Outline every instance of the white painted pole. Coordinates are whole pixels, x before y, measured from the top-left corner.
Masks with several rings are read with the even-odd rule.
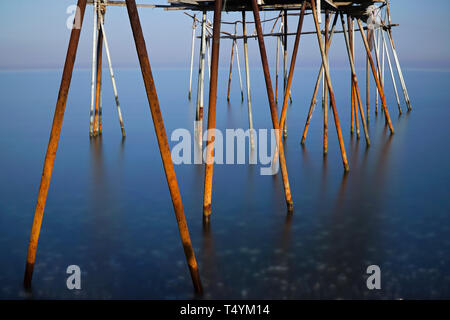
[[[101,31],[102,31],[105,48],[106,53],[109,67],[110,74],[111,78],[116,105],[117,108],[119,121],[121,129],[122,135],[124,137],[126,136],[123,121],[120,105],[119,101],[117,88],[114,75],[110,53],[104,23],[103,18],[101,14],[99,14],[100,20]]]
[[[243,22],[243,31],[244,53],[245,66],[246,76],[247,97],[248,111],[249,124],[250,134],[250,142],[252,150],[254,148],[253,125],[252,111],[251,96],[250,86],[249,63],[248,54],[247,33],[247,29],[245,17],[245,11],[242,12]]]
[[[408,110],[411,110],[412,108],[411,106],[409,97],[404,79],[402,71],[397,54],[393,40],[390,34],[388,32],[388,34],[390,41],[391,47],[396,65],[397,70],[400,80],[404,95],[406,103],[408,107]]]
[[[193,65],[194,58],[195,44],[195,40],[196,22],[196,16],[195,13],[193,17],[192,34],[191,55],[190,66],[190,70],[189,89],[188,98],[190,101],[191,97],[192,83]]]
[[[240,84],[241,94],[241,101],[244,101],[243,84],[241,72],[240,63],[238,47],[237,40],[235,43],[236,55],[238,70]]]
[[[92,62],[92,67],[91,90],[91,97],[90,120],[90,136],[93,136],[93,131],[94,111],[95,90],[96,74],[96,59],[97,31],[98,23],[97,16],[98,18],[97,9],[98,7],[97,0],[94,0],[93,9],[94,7],[93,14],[93,39]]]
[[[397,102],[400,115],[402,113],[400,101],[398,92],[395,78],[391,61],[387,46],[384,34],[382,31],[383,44],[384,50],[386,54],[387,59],[392,81]]]
[[[198,138],[198,143],[201,147],[203,134],[202,124],[204,97],[204,85],[205,63],[206,37],[206,11],[204,11],[202,16],[201,35],[201,39],[199,61],[199,69],[197,91],[197,100],[196,115],[196,119],[198,126],[197,128],[198,132],[197,136]]]

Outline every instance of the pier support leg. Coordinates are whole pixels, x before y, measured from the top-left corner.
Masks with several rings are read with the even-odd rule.
[[[213,29],[213,39],[212,48],[210,85],[209,90],[208,128],[207,135],[206,156],[204,190],[203,215],[205,221],[209,221],[211,213],[212,184],[213,176],[214,149],[216,112],[218,65],[219,59],[220,37],[222,6],[222,0],[216,0],[215,3]]]
[[[409,96],[406,85],[403,75],[396,49],[393,39],[392,33],[392,29],[389,28],[387,31],[391,46],[392,51],[394,58],[400,81],[403,91],[405,100],[407,105],[408,111],[411,111],[412,109]],[[391,22],[390,5],[389,0],[387,0],[386,3],[386,11],[388,19],[388,23],[391,24]]]
[[[390,72],[391,78],[392,81],[395,94],[399,112],[399,114],[402,114],[402,112],[400,100],[397,88],[396,80],[394,74],[390,56],[389,52],[387,48],[387,45],[384,34],[384,31],[382,31],[383,45],[383,49],[386,55]]]
[[[25,288],[31,288],[32,277],[36,257],[36,253],[43,216],[55,158],[65,111],[68,93],[70,85],[82,26],[87,0],[78,0],[74,26],[71,32],[63,73],[56,105],[52,127],[44,164],[34,216],[28,249],[24,282]]]
[[[203,132],[203,118],[204,96],[204,85],[205,65],[206,43],[206,17],[207,19],[206,11],[204,11],[202,16],[201,37],[200,51],[199,60],[199,69],[198,76],[197,95],[196,116],[198,139],[198,143],[201,147],[202,144]]]
[[[98,21],[98,0],[94,0],[93,7],[93,28],[92,51],[92,55],[91,78],[91,94],[90,117],[90,127],[89,132],[91,138],[94,134],[94,111],[95,103],[96,89],[95,91],[96,85],[96,61],[97,53]]]
[[[126,4],[140,65],[152,116],[154,127],[167,180],[177,221],[178,227],[187,261],[196,293],[202,293],[202,286],[198,268],[187,225],[177,181],[165,130],[153,77],[143,34],[136,5],[135,0],[126,0]]]
[[[257,32],[259,46],[261,58],[265,79],[273,126],[276,135],[276,139],[278,147],[280,164],[282,175],[285,194],[288,212],[293,212],[293,203],[291,195],[286,164],[283,145],[281,139],[281,135],[275,101],[274,98],[274,94],[268,65],[268,61],[265,46],[258,7],[257,0],[251,0],[255,24]]]
[[[254,146],[253,125],[252,107],[251,92],[250,81],[250,77],[248,53],[248,41],[247,34],[246,19],[246,15],[245,11],[242,12],[243,26],[243,31],[244,53],[245,66],[246,78],[247,97],[248,113],[249,124],[250,134],[250,141],[251,147],[253,150]]]
[[[96,88],[95,103],[94,126],[94,136],[100,135],[100,123],[99,119],[100,113],[101,95],[102,91],[101,89],[102,85],[102,63],[103,41],[103,34],[100,30],[100,25],[98,22],[97,31],[98,36],[97,43],[97,56],[96,63],[97,61],[96,71]],[[98,16],[97,20],[99,20],[101,14],[99,8],[96,12]]]
[[[323,73],[324,67],[322,62],[322,64],[318,74],[315,87],[311,101],[305,125],[302,136],[301,143],[303,145],[304,145],[306,140],[307,134],[309,127],[310,121],[317,102],[317,96],[319,89],[319,88],[324,72]],[[338,15],[335,15],[328,41],[327,46],[327,51],[329,52],[337,21]]]
[[[188,99],[191,100],[192,83],[193,65],[194,60],[195,42],[196,22],[196,15],[195,13],[193,17],[192,32],[191,52],[190,67],[190,71],[189,86]]]
[[[385,118],[390,130],[391,134],[395,133],[394,132],[394,129],[387,109],[385,97],[383,88],[377,74],[377,71],[374,64],[369,47],[369,46],[365,33],[364,33],[362,24],[360,19],[357,19],[358,25],[360,29],[360,31],[369,60],[370,66],[371,66],[373,75],[381,98],[382,104],[385,114]]]
[[[355,106],[354,104],[355,112],[355,119],[357,124],[359,123],[357,110],[356,109],[359,104],[361,116],[363,126],[367,145],[370,145],[370,141],[369,134],[363,110],[362,102],[360,94],[359,87],[356,74],[356,70],[354,62],[354,56],[352,48],[351,43],[347,34],[344,18],[341,11],[341,21],[348,54],[352,75],[353,93],[356,97]],[[351,25],[350,19],[348,19],[349,28],[353,27]],[[357,129],[359,132],[359,128],[357,125]]]
[[[296,36],[292,54],[291,62],[285,90],[283,104],[280,118],[280,122],[279,127],[284,128],[286,117],[287,110],[293,77],[300,42],[306,6],[303,0],[298,24]]]
[[[322,38],[316,10],[315,0],[311,0],[313,14],[316,31],[317,36],[321,53],[324,70],[332,108],[337,133],[340,147],[343,164],[345,171],[349,171],[349,167],[343,139],[340,124],[336,106],[334,94],[330,76],[328,63],[327,62],[327,58],[322,40]]]
[[[121,127],[122,137],[126,137],[123,121],[121,109],[119,101],[118,93],[115,78],[113,69],[112,64],[110,52],[105,29],[103,17],[101,15],[100,17],[100,24],[103,37],[104,41],[105,50],[108,62],[109,69],[113,88],[113,91],[115,99],[118,115],[120,127]]]
[[[367,124],[369,124],[370,116],[370,78],[369,61],[369,57],[367,54],[366,61],[366,114]]]
[[[227,101],[230,101],[231,80],[232,75],[233,63],[234,52],[236,40],[234,38],[232,41],[231,55],[230,60],[229,76],[228,81],[227,99]]]
[[[326,89],[326,83],[325,86],[324,94],[323,115],[323,154],[327,156],[328,150],[328,97]],[[325,51],[327,62],[328,64],[329,62],[329,45],[328,47],[329,39],[330,14],[327,8],[325,15],[325,33],[324,37],[325,47]]]

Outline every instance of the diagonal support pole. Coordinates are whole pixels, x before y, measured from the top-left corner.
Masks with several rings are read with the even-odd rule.
[[[281,134],[280,130],[273,89],[269,71],[268,62],[261,24],[257,0],[251,0],[255,24],[257,32],[259,46],[261,58],[265,79],[272,121],[276,136],[277,146],[279,150],[279,157],[287,206],[288,212],[293,212],[293,203],[291,195],[288,176],[283,145],[281,139]]]
[[[32,277],[36,256],[37,247],[41,228],[44,211],[52,174],[54,162],[60,136],[66,105],[69,90],[79,41],[80,34],[84,17],[87,0],[78,0],[76,13],[74,22],[74,26],[71,33],[64,68],[55,110],[51,132],[45,159],[34,216],[28,249],[24,282],[25,288],[31,288]]]
[[[106,54],[111,78],[113,89],[118,115],[120,127],[121,127],[122,137],[125,137],[126,135],[124,127],[121,109],[119,101],[118,93],[115,78],[113,69],[112,64],[110,52],[105,29],[103,17],[99,15],[100,19],[100,23],[101,29],[103,36]]]
[[[310,123],[312,116],[313,112],[315,108],[317,100],[317,96],[321,80],[322,80],[323,70],[323,63],[322,63],[318,74],[314,91],[311,101],[310,107],[308,113],[307,118],[302,136],[301,143],[303,146],[305,143]],[[327,46],[327,51],[329,51],[334,33],[337,22],[338,15],[335,15],[331,30],[328,41]]]
[[[317,13],[315,4],[315,0],[311,0],[313,14],[317,37],[321,53],[323,67],[325,72],[325,76],[330,98],[335,124],[339,142],[344,169],[346,172],[349,171],[349,167],[344,143],[341,129],[338,115],[336,105],[328,64],[324,46],[322,40],[322,38],[318,21]]]
[[[391,134],[394,134],[394,130],[390,117],[386,104],[385,96],[383,88],[381,83],[370,51],[368,42],[360,19],[357,19],[364,45],[365,46],[369,61],[369,63],[372,69],[372,73],[374,78],[381,98],[382,104],[385,114],[386,121],[388,124]]]
[[[141,69],[154,126],[155,131],[165,172],[172,200],[179,231],[194,287],[197,293],[202,293],[202,288],[198,267],[191,241],[186,221],[183,207],[169,146],[165,130],[158,99],[145,42],[135,1],[136,0],[126,0],[126,4]]]
[[[354,57],[352,53],[349,38],[346,29],[344,18],[342,12],[340,12],[342,26],[343,28],[343,32],[346,44],[348,55],[351,68],[354,93],[357,99],[355,102],[354,108],[357,108],[356,101],[359,107],[362,121],[367,145],[370,145],[370,141],[368,129],[363,110],[361,97],[358,83],[356,74],[356,70],[354,62]],[[356,109],[354,114],[356,115],[355,119],[357,124],[359,122]],[[351,26],[349,24],[349,29]]]
[[[279,127],[284,128],[286,118],[287,106],[288,105],[291,88],[296,61],[298,53],[298,49],[300,42],[302,29],[305,13],[306,6],[304,1],[303,1],[299,20],[297,30],[294,46],[292,54],[291,62],[285,90],[284,95],[283,105],[281,114]]]

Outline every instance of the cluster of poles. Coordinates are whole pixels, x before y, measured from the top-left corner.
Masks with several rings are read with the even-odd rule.
[[[380,100],[385,119],[390,131],[394,133],[384,94],[384,60],[387,59],[400,114],[402,112],[392,64],[387,44],[389,42],[408,110],[412,109],[392,36],[389,3],[386,2],[385,18],[376,30],[375,59],[372,55],[371,45],[365,31],[374,31],[363,27],[360,18],[347,15],[346,20],[343,12],[325,10],[325,29],[320,28],[322,10],[316,6],[316,0],[302,0],[289,69],[287,62],[288,15],[292,15],[284,8],[276,18],[261,21],[258,0],[250,0],[254,21],[246,21],[246,12],[242,10],[242,20],[235,22],[221,22],[223,0],[215,0],[214,17],[212,24],[207,19],[207,11],[202,11],[201,19],[197,19],[197,15],[188,15],[193,18],[190,79],[188,96],[191,100],[195,38],[197,25],[201,26],[196,115],[201,142],[205,87],[205,61],[208,56],[209,91],[203,209],[203,222],[208,225],[211,215],[213,169],[219,52],[221,38],[232,38],[232,43],[227,98],[230,99],[230,89],[234,55],[236,51],[242,101],[244,92],[241,74],[237,41],[242,38],[244,47],[245,74],[249,127],[251,133],[253,128],[248,51],[248,38],[257,38],[266,87],[272,124],[276,134],[277,150],[288,214],[293,212],[293,204],[280,128],[286,137],[286,126],[287,104],[292,101],[291,90],[295,66],[302,34],[316,34],[322,60],[302,137],[301,144],[305,143],[309,125],[317,100],[319,88],[322,81],[324,114],[323,125],[324,130],[323,149],[326,155],[328,147],[328,105],[331,106],[345,172],[349,169],[330,73],[328,56],[334,33],[343,33],[351,69],[351,132],[360,136],[360,120],[363,127],[366,143],[370,145],[369,133],[367,128],[369,120],[369,77],[371,72],[376,84],[377,94],[376,101]],[[195,290],[201,294],[202,288],[198,267],[190,237],[162,117],[158,98],[135,0],[125,0],[157,139],[183,247]],[[74,20],[81,26],[72,29],[53,122],[40,185],[28,250],[24,283],[26,288],[30,288],[36,256],[37,246],[56,153],[57,149],[84,16],[87,0],[78,0],[78,9]],[[104,24],[106,6],[104,1],[93,0],[94,19],[90,127],[90,136],[100,135],[102,131],[101,80],[102,46],[105,46],[122,135],[126,136],[124,127]],[[366,111],[364,109],[355,68],[355,33],[360,32],[367,55],[367,74]],[[275,21],[270,36],[277,36],[277,66],[275,91],[272,84],[264,37],[262,23]],[[277,109],[278,99],[278,62],[280,44],[284,60],[282,110],[279,118]],[[311,9],[315,28],[315,32],[301,32],[307,8]],[[234,34],[221,33],[221,24],[234,24]],[[255,25],[255,33],[247,36],[247,27],[250,23]],[[342,25],[342,31],[335,31],[339,17]],[[242,36],[237,35],[237,24],[242,24]],[[282,20],[277,33],[273,33],[278,20]],[[378,113],[378,101],[374,111]],[[355,20],[359,29],[355,31]],[[250,140],[253,147],[253,135]]]

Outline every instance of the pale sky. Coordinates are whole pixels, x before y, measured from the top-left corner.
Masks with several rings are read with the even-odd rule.
[[[45,69],[61,69],[63,65],[70,32],[66,27],[66,21],[69,16],[66,12],[67,7],[77,2],[73,0],[18,0],[14,1],[0,1],[0,70]],[[447,17],[450,7],[450,1],[446,0],[421,1],[417,0],[391,0],[392,21],[401,25],[393,31],[402,65],[406,68],[426,68],[450,70],[450,46],[448,33],[450,28],[450,23]],[[161,9],[140,8],[139,11],[152,67],[157,68],[189,68],[192,20],[181,12],[165,11]],[[106,28],[114,66],[132,68],[139,67],[127,14],[125,7],[109,7],[106,16]],[[92,6],[88,6],[85,17],[77,59],[77,68],[89,68],[91,59],[93,19]],[[298,67],[308,67],[319,60],[319,52],[316,36],[304,36],[301,41],[298,62]],[[337,35],[331,50],[331,67],[349,67],[342,35]],[[221,45],[220,65],[228,66],[231,44],[230,40],[222,40]],[[259,53],[256,41],[250,40],[249,44],[251,67],[260,67]],[[275,41],[267,39],[269,59],[274,60]],[[223,13],[223,21],[230,21],[240,18],[240,14]],[[313,31],[312,16],[307,16],[303,31]],[[290,33],[296,30],[297,18],[293,17],[289,20]],[[137,0],[137,3],[166,4],[161,0]],[[361,39],[358,34],[356,51],[363,57]],[[261,17],[269,18],[277,13],[262,13]],[[252,13],[248,11],[248,20],[253,20]],[[222,30],[233,32],[229,25]],[[267,32],[272,26],[267,25],[263,27]],[[248,26],[249,32],[253,32],[254,26]],[[359,59],[359,68],[363,65],[363,59]],[[293,37],[290,37],[290,48],[292,48]],[[241,56],[242,58],[242,43],[240,42]],[[213,19],[212,12],[207,18]],[[198,41],[195,52],[198,54]]]

